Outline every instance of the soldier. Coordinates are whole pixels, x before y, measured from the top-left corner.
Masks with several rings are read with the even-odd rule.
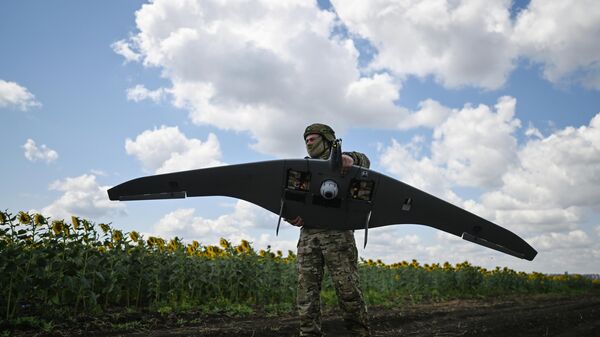
[[[346,326],[351,333],[356,336],[370,336],[367,312],[360,286],[358,271],[358,256],[353,230],[339,230],[304,228],[301,216],[288,221],[293,225],[302,227],[297,249],[298,286],[297,303],[300,319],[300,336],[323,336],[321,329],[321,313],[320,294],[325,265],[329,270]],[[328,126],[323,124],[312,124],[306,128],[304,135],[307,151],[311,158],[329,159],[332,143],[335,139],[334,131]],[[342,157],[342,175],[354,165],[369,167],[371,162],[364,154],[356,152],[343,152]]]

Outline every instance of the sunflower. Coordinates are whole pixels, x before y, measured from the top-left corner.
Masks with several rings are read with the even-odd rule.
[[[66,237],[66,238],[70,238],[70,228],[65,224],[63,227],[63,231]]]
[[[153,247],[155,245],[156,239],[155,237],[151,236],[147,239],[147,243],[149,247]]]
[[[82,219],[83,226],[85,230],[85,231],[89,231],[91,227],[91,225],[88,221],[84,219],[83,221]]]
[[[250,253],[252,250],[250,243],[246,240],[243,239],[241,242],[241,246],[244,250],[244,252]]]
[[[73,226],[74,229],[77,230],[80,228],[80,223],[79,218],[78,218],[74,216],[71,217],[71,218]]]
[[[209,257],[213,258],[218,256],[221,255],[222,251],[218,246],[208,246],[206,249],[206,253]]]
[[[31,218],[29,214],[25,212],[21,211],[20,211],[18,215],[18,219],[21,224],[26,225],[24,224],[28,224],[31,222]]]
[[[131,231],[129,234],[130,239],[134,242],[138,242],[139,238],[139,233],[135,231]]]
[[[106,224],[102,223],[98,226],[100,226],[102,230],[105,234],[110,230],[110,226]]]
[[[52,229],[55,235],[59,235],[63,232],[64,224],[63,220],[54,220],[52,223]]]
[[[113,242],[120,242],[123,238],[123,234],[121,230],[115,230],[112,232],[112,236]]]
[[[188,255],[193,256],[195,254],[197,247],[196,247],[192,244],[188,244],[186,248],[186,251]]]
[[[42,214],[36,213],[33,218],[34,219],[34,223],[36,226],[40,226],[45,224],[47,223],[46,219],[41,215]]]
[[[170,240],[168,245],[167,247],[169,251],[174,252],[178,249],[180,245],[178,239],[176,238]]]
[[[222,238],[221,238],[219,242],[219,244],[222,248],[227,250],[228,249],[232,246],[231,245],[226,239]]]

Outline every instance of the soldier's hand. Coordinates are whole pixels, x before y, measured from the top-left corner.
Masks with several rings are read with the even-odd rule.
[[[302,227],[304,223],[303,220],[300,216],[295,217],[297,218],[291,219],[286,219],[284,220],[294,226],[301,227]]]
[[[354,161],[352,157],[348,155],[343,154],[342,157],[342,165],[341,174],[344,175],[348,172],[353,165],[354,163]]]

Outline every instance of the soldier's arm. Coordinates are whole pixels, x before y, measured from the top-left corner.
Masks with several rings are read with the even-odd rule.
[[[366,155],[362,153],[353,151],[354,152],[343,152],[343,155],[346,155],[352,158],[355,165],[367,168],[371,167],[370,166],[370,161]]]

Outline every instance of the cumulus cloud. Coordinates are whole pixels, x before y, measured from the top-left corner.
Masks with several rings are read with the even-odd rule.
[[[140,85],[129,90],[128,97],[133,100],[150,99],[158,102],[168,93],[174,105],[187,110],[193,123],[248,133],[256,141],[251,147],[260,152],[278,156],[297,156],[303,153],[302,145],[288,136],[300,133],[305,125],[317,121],[332,124],[340,134],[350,127],[396,128],[435,127],[444,120],[448,112],[431,100],[423,101],[418,111],[412,113],[397,105],[403,80],[408,76],[427,77],[431,76],[446,87],[474,86],[489,89],[500,88],[521,57],[542,64],[547,79],[556,82],[575,74],[585,73],[584,82],[593,87],[599,82],[597,39],[597,8],[585,0],[575,4],[565,1],[533,1],[513,20],[510,15],[511,1],[399,1],[385,0],[367,3],[359,1],[333,1],[336,13],[319,9],[316,2],[260,0],[251,4],[217,0],[177,2],[158,0],[143,6],[136,14],[137,31],[130,38],[113,43],[113,50],[129,61],[138,61],[148,67],[157,67],[171,84],[170,88],[149,90]],[[350,37],[357,35],[367,38],[377,51],[367,70],[358,65],[359,52]],[[342,24],[350,31],[349,37],[339,33]],[[528,135],[539,136],[532,128]]]
[[[421,111],[433,110],[438,111],[433,125],[437,125],[433,130],[433,140],[430,147],[431,156],[423,156],[424,138],[416,137],[408,144],[401,144],[394,139],[389,147],[382,149],[380,161],[384,168],[408,183],[432,193],[448,194],[448,190],[452,185],[482,187],[499,186],[503,174],[516,160],[517,143],[513,133],[520,127],[520,121],[515,118],[516,99],[509,97],[500,97],[494,109],[482,104],[475,107],[467,105],[461,109],[450,109],[430,100],[421,106]]]
[[[124,211],[124,204],[110,201],[107,196],[107,191],[110,186],[102,186],[97,183],[95,175],[89,174],[85,174],[77,177],[70,177],[63,180],[57,180],[50,185],[50,189],[58,191],[63,193],[60,197],[47,206],[43,208],[42,213],[51,217],[61,219],[69,218],[71,215],[93,218],[97,218],[105,216],[113,216],[122,215]]]
[[[424,139],[417,137],[412,140],[409,144],[402,144],[393,139],[390,145],[382,149],[379,160],[380,165],[387,171],[391,173],[399,179],[415,187],[442,197],[449,190],[450,184],[448,176],[444,169],[434,162],[430,157],[421,155],[421,145]]]
[[[58,157],[58,153],[56,151],[49,148],[43,143],[39,148],[36,144],[35,141],[31,139],[27,139],[26,143],[23,146],[24,150],[25,150],[24,154],[26,158],[30,161],[35,162],[39,160],[48,163],[55,161]]]
[[[148,99],[156,103],[162,101],[168,92],[168,91],[163,88],[161,88],[154,90],[149,90],[144,86],[139,84],[134,87],[127,89],[127,99],[136,102],[142,101]]]
[[[540,235],[530,239],[530,241],[539,251],[550,250],[563,249],[582,248],[589,247],[592,241],[584,231],[580,230],[576,230],[565,233],[553,233],[555,232]]]
[[[451,179],[461,186],[489,187],[498,185],[503,174],[506,170],[516,159],[517,142],[513,134],[520,125],[520,121],[515,116],[516,99],[509,97],[500,97],[494,111],[484,104],[476,107],[466,106],[462,109],[450,115],[448,119],[434,130],[434,140],[432,144],[432,157],[435,162],[444,165]]]
[[[0,79],[0,108],[9,107],[15,107],[20,110],[25,111],[31,108],[35,107],[39,107],[42,105],[35,98],[35,96],[26,88],[14,82],[5,81]]]
[[[248,132],[256,141],[253,147],[258,151],[278,156],[303,154],[302,144],[288,135],[301,133],[305,125],[318,121],[332,124],[340,134],[350,126],[360,125],[389,128],[399,124],[408,113],[394,104],[402,84],[384,72],[362,77],[358,66],[358,52],[351,39],[333,33],[339,23],[332,12],[319,10],[316,2],[296,1],[257,1],[252,4],[226,1],[197,1],[177,2],[158,0],[141,8],[136,14],[138,33],[127,41],[128,48],[141,55],[140,62],[147,66],[160,68],[164,77],[171,81],[172,87],[168,89],[172,96],[174,105],[190,111],[190,118],[195,124],[216,126],[221,129]]]
[[[544,138],[543,134],[535,127],[534,127],[532,123],[530,122],[528,127],[525,132],[525,135],[528,137],[535,137],[540,139]]]
[[[364,250],[360,244],[359,251],[360,256],[366,259],[382,259],[385,263],[390,263],[415,259],[422,263],[441,263],[446,261],[454,264],[466,261],[485,268],[492,269],[498,266],[508,266],[513,269],[527,271],[540,271],[554,273],[570,272],[575,273],[591,273],[598,272],[597,267],[591,262],[600,257],[600,245],[589,237],[587,233],[581,230],[575,230],[562,233],[551,232],[528,238],[527,241],[539,251],[535,261],[522,260],[461,239],[460,237],[425,227],[415,234],[418,226],[402,225],[404,226],[393,226],[371,229],[369,233],[369,243]],[[362,242],[362,230],[355,233],[358,242]]]
[[[552,1],[532,0],[526,9],[520,12],[516,22],[513,40],[520,49],[522,54],[535,62],[542,64],[544,77],[553,82],[557,83],[563,80],[572,78],[591,88],[600,89],[600,50],[596,47],[600,41],[600,9],[595,1],[591,0],[575,1]]]
[[[341,20],[350,31],[369,40],[378,50],[369,68],[376,69],[388,69],[401,77],[411,75],[421,77],[432,76],[446,87],[458,87],[467,85],[496,90],[503,85],[519,57],[541,64],[545,78],[555,83],[573,78],[591,88],[600,89],[600,51],[596,47],[600,40],[600,10],[593,0],[572,2],[567,0],[555,1],[532,0],[513,22],[510,17],[512,2],[507,0],[490,2],[476,1],[450,1],[444,0],[408,1],[384,0],[373,2],[332,0],[333,5]]]
[[[141,55],[132,50],[129,45],[125,40],[120,40],[110,45],[114,52],[124,57],[126,61],[127,62],[134,61],[138,61],[141,59]]]
[[[439,126],[442,122],[446,120],[447,116],[451,113],[451,109],[447,108],[436,101],[431,99],[427,99],[419,103],[419,109],[416,111],[409,114],[398,126],[400,129],[408,129],[418,127],[426,127],[433,128]]]
[[[132,100],[150,99],[158,102],[168,93],[174,106],[188,110],[193,124],[214,126],[224,130],[248,132],[255,142],[252,146],[256,151],[278,156],[297,156],[303,153],[302,145],[288,135],[300,133],[305,125],[317,121],[331,124],[341,135],[348,127],[396,128],[437,127],[450,112],[433,100],[424,100],[414,113],[397,105],[405,76],[432,77],[447,87],[475,86],[495,90],[503,85],[519,57],[530,54],[524,27],[530,26],[510,20],[511,1],[416,1],[400,2],[385,0],[367,4],[357,1],[333,1],[336,13],[320,10],[315,2],[262,0],[251,4],[215,0],[177,2],[158,0],[142,7],[136,14],[137,32],[129,39],[116,42],[112,48],[128,60],[138,61],[149,67],[157,67],[171,84],[170,88],[150,90],[140,85],[130,89],[127,96]],[[366,72],[358,66],[359,53],[351,38],[338,33],[341,25],[369,40],[377,51]],[[550,15],[535,8],[547,5],[533,1],[528,11]],[[516,20],[532,21],[524,12]],[[587,30],[587,39],[594,39],[596,35]],[[582,47],[595,44],[578,42]],[[506,154],[495,154],[498,160]],[[513,32],[518,25],[519,35]]]
[[[600,203],[600,178],[597,173],[600,169],[600,113],[590,120],[589,125],[577,128],[569,127],[557,131],[546,138],[529,140],[518,153],[518,164],[508,170],[502,177],[502,185],[498,190],[484,194],[481,199],[484,206],[496,210],[496,216],[500,222],[518,224],[533,231],[556,230],[573,230],[583,218],[585,210],[598,211]]]
[[[597,213],[600,208],[600,179],[597,173],[600,168],[600,114],[596,115],[587,126],[563,128],[544,138],[541,134],[529,139],[519,148],[514,134],[520,123],[514,116],[515,100],[509,97],[503,97],[498,100],[495,111],[484,105],[476,107],[466,106],[460,110],[452,110],[445,121],[433,130],[433,139],[429,147],[422,137],[415,137],[410,143],[402,144],[395,140],[381,149],[380,162],[383,167],[401,180],[429,192],[443,197],[476,213],[522,234],[535,235],[552,232],[560,233],[577,231],[588,212]],[[452,192],[455,187],[478,187],[483,191],[478,201],[472,200],[463,201]]]
[[[206,245],[211,244],[218,244],[221,237],[237,243],[244,239],[253,243],[255,248],[266,248],[268,244],[275,249],[288,250],[295,250],[296,242],[292,237],[297,236],[297,228],[282,223],[279,237],[275,238],[273,234],[277,219],[276,215],[246,201],[237,200],[231,211],[214,218],[208,218],[196,214],[196,210],[191,208],[179,209],[164,215],[153,227],[153,232],[148,234],[169,238],[176,236],[187,241],[196,240]]]
[[[511,42],[512,25],[509,12],[510,0],[489,2],[475,1],[401,1],[385,0],[372,2],[337,0],[331,1],[338,15],[349,30],[369,40],[378,51],[370,67],[374,69],[389,69],[400,77],[411,75],[422,77],[431,75],[439,82],[448,87],[458,87],[466,85],[472,85],[490,89],[496,89],[503,85],[510,71],[514,68],[513,61],[517,54],[517,49]]]
[[[127,139],[125,143],[125,147],[127,154],[132,155],[138,159],[145,170],[157,173],[163,173],[223,165],[221,161],[221,152],[219,142],[215,134],[210,133],[205,141],[193,138],[188,138],[176,127],[161,126],[160,128],[152,130],[147,130],[138,135],[135,140]]]
[[[504,254],[461,239],[461,238],[429,227],[408,225],[377,228],[369,230],[369,242],[366,248],[359,247],[359,253],[363,258],[380,259],[387,263],[391,263],[415,259],[422,263],[439,263],[447,261],[454,264],[467,260],[478,265],[488,268],[494,267],[490,260],[493,259],[504,258]],[[362,242],[363,231],[357,231],[355,234],[357,241]],[[507,265],[515,262],[513,257],[506,257]]]

